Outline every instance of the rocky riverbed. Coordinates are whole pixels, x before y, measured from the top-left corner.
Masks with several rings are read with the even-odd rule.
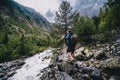
[[[23,60],[18,60],[9,62],[1,63],[0,66],[0,80],[120,80],[120,46],[119,42],[112,42],[114,43],[98,44],[94,46],[89,49],[85,49],[84,47],[80,47],[79,49],[76,49],[74,58],[70,57],[69,54],[70,53],[66,54],[66,48],[58,49],[58,48],[53,50],[53,49],[46,50],[31,57]]]
[[[16,70],[22,68],[20,67],[26,63],[22,60],[16,60],[14,61],[2,63],[0,65],[0,80],[7,80],[8,78],[9,77],[14,76],[12,75],[16,74]]]
[[[88,49],[84,49],[84,47],[82,47],[76,50],[74,59],[69,57],[69,56],[70,55],[65,53],[66,50],[65,49],[61,50],[63,51],[57,50],[53,53],[53,57],[49,66],[44,69],[40,71],[40,80],[120,80],[120,48],[120,44],[118,42],[114,42],[112,43],[102,44],[98,44],[94,47],[92,47],[89,51]]]
[[[40,70],[41,70],[47,67],[50,63],[50,58],[52,54],[52,50],[54,49],[50,49],[46,50],[33,56],[23,60],[24,59],[21,59],[9,62],[1,63],[0,66],[0,80],[39,80],[39,76]]]

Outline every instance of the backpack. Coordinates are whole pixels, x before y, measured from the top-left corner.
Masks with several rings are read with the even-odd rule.
[[[66,39],[70,39],[71,38],[71,34],[69,32],[66,36]]]

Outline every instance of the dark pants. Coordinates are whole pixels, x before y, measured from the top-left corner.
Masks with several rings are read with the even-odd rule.
[[[71,45],[73,46],[68,46],[67,52],[71,52],[73,54],[75,50],[75,46]]]

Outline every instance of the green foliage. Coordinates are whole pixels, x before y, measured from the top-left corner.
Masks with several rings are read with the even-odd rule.
[[[7,48],[4,44],[0,44],[0,62],[10,60],[10,56],[12,52],[12,49],[8,47]]]
[[[101,38],[102,37],[103,37],[102,40],[103,41],[109,41],[114,40],[114,36],[115,36],[113,32],[115,30],[120,29],[120,22],[119,21],[120,17],[119,13],[120,15],[120,1],[118,0],[108,0],[108,2],[104,5],[105,6],[101,8],[100,11],[98,18],[99,17],[100,17],[100,21],[99,28],[100,34],[102,34]],[[99,37],[99,34],[98,35]]]
[[[92,36],[95,32],[95,25],[93,24],[93,20],[90,18],[86,16],[85,17],[81,16],[78,15],[79,19],[78,20],[74,22],[74,29],[75,33],[77,33],[79,39],[84,42],[87,43],[91,42]]]
[[[80,16],[79,12],[75,11],[77,12],[72,13],[71,18],[72,19],[68,19],[64,17],[64,14],[66,10],[65,5],[65,2],[64,2],[61,4],[58,12],[56,12],[56,20],[58,21],[58,25],[63,24],[67,24],[65,22],[65,19],[70,20],[72,21],[73,19],[73,29],[74,33],[76,33],[78,37],[80,43],[81,42],[88,43],[100,41],[98,42],[109,42],[116,39],[114,39],[117,33],[119,36],[119,31],[118,31],[120,28],[120,20],[119,22],[120,16],[120,1],[118,0],[108,0],[108,3],[107,1],[101,9],[100,7],[100,12],[98,16],[93,16],[92,18],[85,16]],[[68,12],[69,10],[70,8],[67,4],[66,6],[68,6]],[[53,36],[55,36],[54,34]],[[63,23],[62,22],[63,20]]]
[[[119,16],[120,12],[120,1],[116,0],[108,0],[108,1],[105,5],[101,10],[101,13],[99,14],[101,18],[101,22],[104,22],[106,24],[105,27],[109,26],[108,30],[110,28],[113,29],[120,28],[120,22],[119,24],[120,14]]]
[[[22,34],[23,35],[14,34],[13,35],[9,35],[9,38],[7,43],[6,44],[0,43],[0,62],[9,61],[7,60],[12,60],[24,57],[33,55],[37,52],[41,51],[45,49],[49,46],[50,46],[52,42],[50,38],[48,37],[42,38],[42,39],[36,36],[29,36]]]
[[[97,30],[98,30],[100,22],[100,17],[98,16],[93,16],[92,18],[93,20],[94,25],[95,24]]]
[[[0,3],[0,62],[2,62],[16,59],[24,57],[27,57],[33,55],[37,52],[41,51],[45,49],[49,46],[51,45],[51,41],[50,36],[48,36],[47,32],[44,32],[43,27],[48,27],[49,22],[41,15],[37,12],[36,12],[32,9],[25,7],[11,0],[1,0]],[[25,35],[22,35],[23,34]],[[44,37],[45,36],[47,37]]]

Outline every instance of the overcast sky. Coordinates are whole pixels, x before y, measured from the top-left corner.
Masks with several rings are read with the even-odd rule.
[[[54,19],[56,10],[57,11],[60,4],[63,0],[13,0],[25,6],[30,7],[34,9],[39,12],[41,13],[39,14],[41,14],[51,22],[52,21],[53,23]],[[106,0],[65,0],[70,2],[72,7],[74,8],[72,9],[77,9],[79,11],[83,14],[85,14],[90,13],[87,15],[90,15],[94,13],[95,14],[97,14],[99,10],[99,8],[104,4],[102,3],[106,2]],[[95,10],[92,10],[93,9]]]

